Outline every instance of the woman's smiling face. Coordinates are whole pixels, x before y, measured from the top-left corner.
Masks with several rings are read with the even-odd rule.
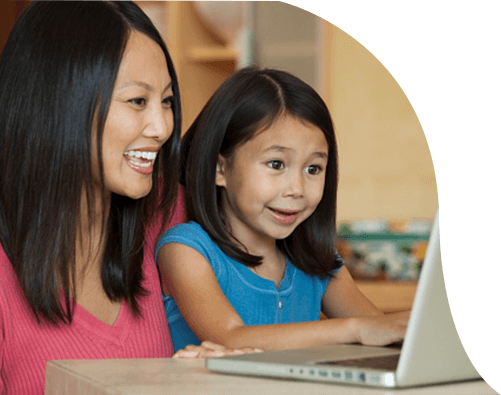
[[[173,95],[171,78],[169,74],[165,56],[159,45],[142,33],[133,31],[130,35],[118,73],[102,138],[102,151],[105,193],[111,192],[135,199],[146,196],[151,191],[153,166],[158,152],[172,134],[174,126],[174,118],[172,106]],[[94,143],[93,160],[94,180],[99,183],[96,148]]]

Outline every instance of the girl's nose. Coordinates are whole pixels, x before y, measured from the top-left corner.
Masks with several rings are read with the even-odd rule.
[[[295,198],[302,197],[304,193],[304,181],[302,176],[294,173],[289,176],[285,190],[285,194],[287,197],[291,197]]]

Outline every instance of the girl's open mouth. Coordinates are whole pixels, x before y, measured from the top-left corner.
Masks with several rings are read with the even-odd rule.
[[[269,208],[269,209],[273,217],[279,222],[283,224],[289,224],[295,221],[299,212],[300,211],[284,210],[274,209],[270,207]]]

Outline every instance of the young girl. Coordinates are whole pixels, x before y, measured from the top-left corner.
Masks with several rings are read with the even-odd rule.
[[[207,340],[233,348],[253,347],[264,350],[294,348],[337,343],[360,343],[368,345],[384,345],[403,340],[409,313],[385,315],[360,293],[336,250],[337,150],[333,126],[328,109],[318,94],[304,82],[285,72],[247,68],[239,71],[223,83],[204,108],[183,139],[184,176],[187,222],[170,229],[158,240],[157,253],[168,323],[175,350]],[[329,319],[319,321],[321,310]]]

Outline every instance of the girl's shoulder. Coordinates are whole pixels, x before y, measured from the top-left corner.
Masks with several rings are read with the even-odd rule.
[[[159,249],[166,244],[171,243],[179,243],[191,247],[200,252],[205,256],[219,249],[207,233],[197,222],[189,221],[189,222],[176,225],[172,227],[162,234],[157,243],[156,253],[158,254]]]
[[[197,222],[193,221],[189,221],[189,222],[178,224],[170,228],[161,235],[160,240],[164,240],[168,243],[171,239],[184,238],[192,238],[204,240],[208,238],[210,240],[209,236]]]
[[[215,274],[218,278],[231,266],[233,262],[220,248],[211,238],[205,230],[197,222],[191,221],[190,222],[177,225],[169,229],[162,235],[157,244],[156,253],[156,261],[159,265],[158,255],[161,248],[168,243],[177,243],[192,248],[203,256],[211,266]]]

